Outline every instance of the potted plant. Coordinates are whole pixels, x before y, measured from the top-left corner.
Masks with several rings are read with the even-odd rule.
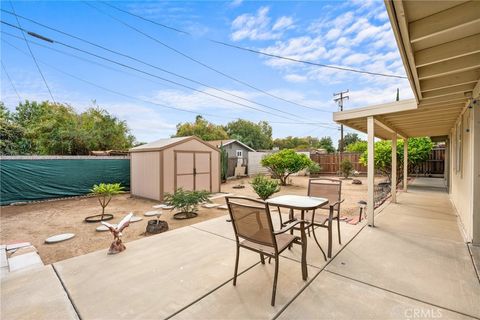
[[[210,193],[206,191],[186,191],[179,187],[173,194],[166,193],[164,198],[164,202],[172,206],[180,211],[173,215],[175,219],[186,219],[193,218],[197,216],[198,205],[203,202],[210,202],[208,197]]]
[[[307,168],[310,177],[318,177],[320,173],[322,168],[321,167],[318,163],[314,162]]]
[[[90,216],[85,218],[85,222],[96,222],[105,221],[113,219],[113,214],[105,214],[105,209],[110,202],[113,196],[118,194],[122,192],[124,188],[120,183],[109,184],[103,183],[97,184],[99,185],[94,185],[90,191],[93,195],[97,197],[101,207],[102,207],[102,213],[97,215]]]
[[[262,200],[266,200],[267,199],[273,194],[279,191],[280,191],[280,185],[278,181],[261,175],[256,175],[250,183],[252,187],[256,193]]]

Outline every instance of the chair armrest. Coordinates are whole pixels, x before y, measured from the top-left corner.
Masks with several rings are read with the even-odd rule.
[[[303,220],[296,220],[287,224],[281,229],[273,232],[276,235],[284,233],[288,231],[294,227],[295,226],[303,222],[306,222]]]
[[[346,199],[341,199],[343,200],[340,200],[334,203],[329,205],[330,207],[334,207],[344,202],[345,200]]]

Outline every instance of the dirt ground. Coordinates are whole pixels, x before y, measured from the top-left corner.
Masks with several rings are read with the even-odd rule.
[[[109,232],[98,232],[94,229],[100,224],[90,224],[83,221],[86,216],[102,213],[97,198],[75,198],[66,200],[49,201],[18,206],[5,206],[0,208],[0,243],[5,244],[15,242],[30,242],[37,248],[44,263],[48,264],[101,249],[107,249],[113,239]],[[127,212],[132,212],[137,216],[144,217],[142,221],[131,224],[124,232],[123,239],[124,243],[145,237],[145,232],[147,221],[152,218],[142,216],[145,212],[153,210],[152,205],[160,204],[157,201],[135,198],[126,193],[114,197],[106,209],[106,213],[114,214],[114,219],[108,222],[117,223]],[[346,199],[342,207],[341,214],[345,216],[355,215],[359,212],[357,202],[366,198],[367,191],[365,177],[359,177],[363,185],[353,185],[350,180],[344,180],[342,187],[342,197]],[[168,222],[170,230],[182,227],[227,214],[227,210],[200,208],[198,217],[186,220],[173,220],[173,212],[165,211],[161,219]],[[250,185],[248,178],[237,180],[231,180],[221,186],[223,192],[254,197],[256,196]],[[292,177],[292,184],[283,188],[275,195],[286,194],[307,195],[308,177]],[[73,239],[55,244],[45,244],[44,240],[50,236],[61,233],[74,233],[75,237]],[[238,184],[245,184],[245,189],[235,189],[231,187]],[[224,197],[212,201],[221,204],[225,203]]]

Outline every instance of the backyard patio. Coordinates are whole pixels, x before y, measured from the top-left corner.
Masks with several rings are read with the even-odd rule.
[[[19,206],[3,206],[0,215],[2,223],[1,243],[22,242],[31,242],[37,249],[44,263],[49,264],[80,255],[107,248],[111,241],[110,233],[96,232],[95,228],[100,224],[88,224],[83,222],[84,217],[100,212],[97,198],[80,198],[35,203]],[[143,217],[142,221],[137,222],[130,225],[124,236],[124,242],[131,241],[144,238],[147,221],[152,218],[144,217],[144,213],[153,210],[153,206],[160,203],[156,201],[139,198],[132,198],[128,193],[114,197],[106,211],[115,215],[114,223],[118,221],[128,212],[133,212],[136,216]],[[345,203],[342,204],[342,216],[358,215],[359,210],[357,202],[366,198],[366,184],[358,185],[351,184],[352,180],[345,180],[342,187]],[[174,220],[172,212],[165,210],[162,219],[168,222],[170,230],[187,226],[228,214],[226,210],[200,207],[198,217],[186,220]],[[252,197],[257,197],[249,183],[249,178],[229,180],[230,181],[222,185],[222,192]],[[298,176],[292,178],[292,184],[281,188],[280,192],[274,195],[290,194],[301,195],[307,195],[308,177]],[[76,236],[71,240],[53,245],[44,243],[45,239],[54,234],[73,232]],[[225,204],[225,198],[221,197],[211,201],[215,203]],[[246,187],[242,189],[236,189],[232,187],[239,184]],[[359,177],[360,180],[365,181],[365,177]],[[379,176],[378,180],[384,179]]]
[[[258,255],[244,250],[240,254],[240,274],[236,287],[231,284],[235,259],[235,245],[232,227],[223,216],[154,236],[127,243],[127,251],[110,257],[105,249],[59,262],[27,272],[18,272],[2,279],[2,319],[32,318],[80,318],[85,319],[104,318],[127,319],[135,318],[234,319],[269,319],[273,318],[296,319],[352,319],[402,319],[425,318],[464,319],[480,317],[480,285],[470,254],[457,225],[457,216],[439,179],[416,178],[410,186],[409,191],[398,195],[397,203],[387,203],[377,211],[376,227],[342,224],[343,247],[334,242],[334,257],[326,263],[314,242],[309,237],[307,258],[309,277],[306,282],[301,280],[300,251],[298,245],[282,253],[275,308],[270,306],[273,263],[262,265]],[[326,232],[320,232],[323,244],[326,240]]]

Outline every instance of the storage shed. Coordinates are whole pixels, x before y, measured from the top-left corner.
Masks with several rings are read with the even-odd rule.
[[[179,188],[186,190],[205,190],[211,192],[220,192],[220,154],[218,149],[198,138],[193,136],[159,140],[130,149],[131,159],[131,195],[162,201],[165,193],[172,193]]]

